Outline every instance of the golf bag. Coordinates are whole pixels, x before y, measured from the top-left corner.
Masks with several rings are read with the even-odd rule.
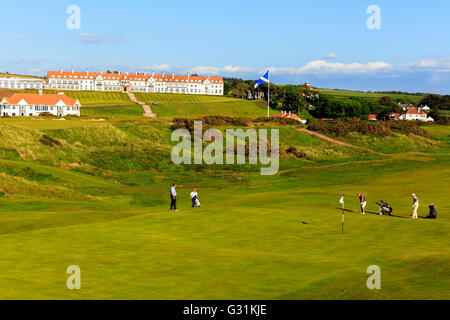
[[[434,206],[434,204],[430,204],[429,207],[429,216],[428,214],[427,218],[432,219],[436,219],[437,217],[437,211]]]
[[[386,214],[391,215],[393,211],[392,207],[387,203],[382,200],[379,201],[381,202],[376,204],[379,205],[379,214],[381,215]]]
[[[200,207],[201,205],[200,206],[200,202],[197,196],[195,200],[195,205],[196,207]]]

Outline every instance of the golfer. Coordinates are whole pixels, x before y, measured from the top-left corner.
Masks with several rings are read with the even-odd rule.
[[[417,220],[418,216],[419,200],[417,196],[415,195],[417,194],[412,194],[413,204],[413,213],[412,218]]]
[[[177,185],[175,184],[174,183],[170,190],[171,205],[170,210],[173,211],[179,211],[176,208],[176,195],[177,197],[176,189]]]
[[[198,194],[195,187],[190,194],[190,196],[192,203],[192,208],[196,207],[196,203],[198,196]]]
[[[357,193],[357,195],[359,199],[360,203],[361,213],[362,214],[364,215],[365,213],[365,209],[367,202],[365,196],[363,194]]]

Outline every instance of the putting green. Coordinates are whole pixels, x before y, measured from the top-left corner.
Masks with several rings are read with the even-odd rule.
[[[289,143],[305,150],[312,159],[282,158],[279,175],[262,177],[256,168],[249,166],[176,166],[171,163],[167,124],[152,126],[147,123],[136,124],[107,121],[107,126],[46,129],[44,133],[62,141],[62,147],[36,146],[36,142],[44,132],[32,129],[22,136],[15,153],[14,145],[5,143],[0,178],[0,299],[449,299],[450,225],[448,127],[429,127],[439,141],[421,153],[397,152],[387,155],[356,155],[360,151],[326,143],[284,127],[281,135],[289,138]],[[81,290],[68,290],[66,268],[75,264],[81,268]],[[381,290],[368,290],[366,268],[376,264],[381,270]],[[169,185],[178,182],[178,213],[169,212]],[[419,195],[421,219],[411,220],[411,192]],[[393,216],[378,216],[376,201],[386,200],[394,209]],[[197,187],[202,205],[198,210],[190,208],[189,193],[193,185]],[[367,213],[364,217],[358,213],[357,191],[364,193],[368,199]],[[341,214],[339,198],[345,194],[345,233],[341,236]],[[423,219],[431,202],[436,203],[438,220]],[[22,126],[5,127],[5,135],[19,134]],[[64,167],[75,158],[79,159],[79,166],[70,170]],[[343,154],[332,161],[325,154]],[[20,156],[37,157],[34,161]],[[58,197],[52,195],[53,190],[58,190]]]

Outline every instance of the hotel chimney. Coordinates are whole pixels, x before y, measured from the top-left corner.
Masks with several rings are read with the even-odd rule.
[[[191,79],[190,78],[190,73],[188,71],[187,76],[187,80]]]
[[[74,74],[74,69],[73,70],[72,68],[71,73]]]
[[[174,79],[174,71],[172,74],[172,79]]]
[[[87,76],[89,76],[89,69],[87,67],[86,72]]]

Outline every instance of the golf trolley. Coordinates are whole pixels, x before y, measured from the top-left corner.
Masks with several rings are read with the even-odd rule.
[[[381,199],[379,204],[378,202],[376,203],[379,207],[379,213],[380,215],[389,214],[387,215],[392,215],[393,210],[391,206],[387,203],[382,200]]]

